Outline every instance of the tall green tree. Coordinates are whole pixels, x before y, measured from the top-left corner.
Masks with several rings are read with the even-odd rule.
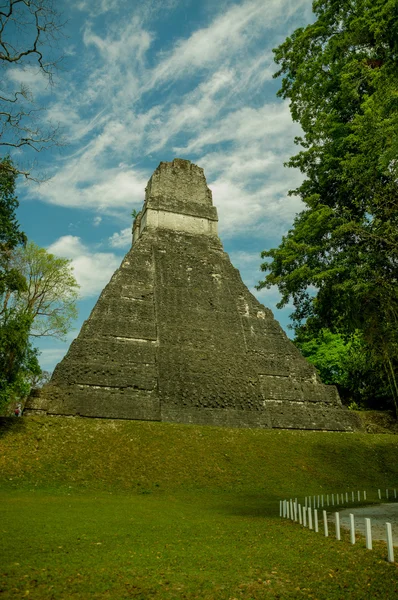
[[[31,339],[36,337],[51,336],[62,339],[70,329],[77,314],[78,285],[74,277],[70,261],[66,259],[57,257],[27,240],[25,234],[21,232],[16,216],[18,202],[15,192],[17,173],[10,158],[5,158],[0,164],[0,406],[14,397],[22,397],[28,393],[30,384],[40,376],[41,371],[38,361],[38,351],[32,346]]]
[[[28,393],[32,383],[38,379],[41,373],[37,357],[38,353],[31,343],[32,338],[47,336],[63,339],[77,317],[78,285],[74,277],[70,260],[57,257],[29,241],[25,246],[15,248],[9,258],[9,263],[14,271],[24,280],[24,286],[16,290],[8,288],[2,299],[2,311],[0,317],[0,404],[18,396],[23,397]]]
[[[398,402],[397,368],[398,360],[398,40],[398,0],[317,0],[312,4],[316,22],[297,30],[273,51],[280,68],[276,76],[283,76],[279,97],[289,98],[292,118],[300,123],[304,134],[294,141],[303,148],[288,161],[288,166],[300,169],[305,176],[303,183],[290,193],[298,195],[304,203],[304,210],[297,216],[291,229],[277,248],[264,251],[262,269],[267,275],[258,287],[278,286],[282,297],[280,307],[292,301],[295,309],[292,316],[294,326],[299,327],[306,319],[314,329],[325,327],[348,335],[359,329],[369,350],[382,367],[396,406]]]
[[[18,294],[11,295],[8,300],[8,308],[22,315],[29,316],[32,321],[29,333],[31,337],[41,337],[48,336],[63,339],[72,326],[73,322],[77,317],[78,284],[74,276],[71,260],[55,256],[32,242],[28,242],[25,246],[17,248],[12,255],[11,263],[16,271],[26,279],[26,288]]]
[[[31,315],[27,314],[22,315],[8,306],[10,299],[19,296],[28,289],[26,279],[22,273],[12,264],[12,258],[17,248],[26,244],[26,236],[20,229],[16,214],[16,210],[19,204],[15,192],[16,173],[11,160],[7,157],[0,162],[0,405],[5,401],[11,388],[15,389],[18,384],[20,370],[30,363],[36,371],[37,367],[34,361],[29,344],[29,332],[32,322]]]
[[[12,161],[9,157],[0,160],[0,294],[3,294],[7,288],[16,289],[23,288],[24,282],[22,278],[18,277],[18,273],[11,269],[9,263],[11,254],[17,246],[26,244],[27,239],[25,234],[20,229],[16,214],[16,210],[19,205],[15,192],[16,175]]]
[[[296,331],[294,342],[304,356],[316,367],[323,382],[337,386],[341,397],[344,403],[362,408],[378,408],[387,409],[391,408],[391,394],[385,380],[384,372],[379,362],[375,360],[359,333],[355,333],[348,339],[344,336],[326,329],[321,329],[317,331],[312,331],[305,325]]]

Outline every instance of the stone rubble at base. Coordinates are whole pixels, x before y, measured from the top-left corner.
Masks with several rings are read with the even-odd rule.
[[[268,308],[259,303],[243,283],[238,270],[234,268],[217,235],[217,212],[202,169],[186,160],[174,159],[171,163],[161,162],[148,183],[143,209],[134,221],[132,247],[102,293],[91,314],[63,360],[57,365],[50,383],[29,398],[25,410],[27,414],[72,415],[120,419],[130,419],[259,428],[281,428],[352,431],[359,427],[357,416],[342,407],[336,388],[322,384],[314,368],[300,353],[286,335]]]

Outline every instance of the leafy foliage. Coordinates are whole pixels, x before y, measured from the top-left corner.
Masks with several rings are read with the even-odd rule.
[[[22,292],[27,290],[26,278],[11,264],[11,255],[19,245],[26,243],[26,235],[20,231],[15,212],[18,206],[18,201],[15,195],[15,183],[16,177],[11,160],[7,157],[0,162],[0,407],[9,398],[19,391],[23,382],[22,373],[31,365],[35,371],[38,367],[37,358],[35,363],[29,343],[29,331],[32,321],[30,314],[20,315],[14,310],[10,310],[8,306],[9,299],[13,296],[18,297]]]
[[[304,135],[295,140],[303,149],[288,162],[288,166],[298,168],[307,176],[301,186],[290,193],[300,196],[305,206],[278,248],[264,251],[261,256],[271,260],[263,263],[262,270],[269,273],[259,287],[277,285],[282,295],[280,308],[292,300],[295,308],[292,318],[295,328],[308,318],[313,329],[325,327],[349,335],[359,330],[374,360],[381,364],[392,395],[397,403],[398,389],[395,375],[398,361],[398,105],[398,3],[394,0],[317,0],[312,4],[317,20],[307,27],[298,29],[273,52],[280,69],[276,76],[283,75],[279,97],[289,98],[292,117],[301,124]]]
[[[20,231],[15,212],[19,205],[18,201],[15,195],[15,175],[12,174],[13,166],[9,157],[5,157],[0,163],[0,249],[2,258],[6,258],[8,252],[18,245],[26,242],[26,237],[24,233]]]
[[[32,242],[28,242],[25,247],[18,248],[14,253],[11,260],[15,269],[26,278],[27,286],[21,293],[10,298],[9,305],[21,314],[30,314],[32,318],[32,326],[29,334],[34,337],[49,336],[63,339],[72,326],[72,322],[77,318],[76,302],[78,298],[78,285],[74,276],[70,259],[57,257]]]
[[[40,373],[40,367],[37,358],[37,352],[33,350],[29,342],[29,332],[32,321],[30,315],[21,315],[11,311],[7,311],[3,317],[0,329],[0,406],[15,398],[23,397],[30,391],[25,377],[27,373]]]
[[[311,363],[315,365],[323,382],[337,386],[343,402],[354,407],[371,409],[376,408],[391,409],[391,394],[385,379],[382,367],[374,358],[358,332],[347,338],[340,334],[334,333],[327,329],[322,329],[317,332],[311,332],[304,326],[297,330],[294,342],[301,352]]]
[[[30,342],[30,337],[49,336],[63,338],[71,327],[73,321],[77,316],[76,302],[78,285],[73,275],[69,259],[58,258],[31,242],[27,243],[27,238],[20,230],[16,215],[18,203],[15,193],[17,173],[9,157],[0,162],[0,407],[10,400],[26,396],[33,382],[39,379],[41,372],[37,357],[37,350],[33,348]]]

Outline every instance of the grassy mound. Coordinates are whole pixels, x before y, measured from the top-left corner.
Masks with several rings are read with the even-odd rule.
[[[22,419],[5,419],[0,426],[0,472],[6,485],[16,486],[83,489],[133,491],[146,491],[202,488],[264,492],[272,502],[284,496],[344,490],[396,487],[398,482],[398,467],[397,462],[398,438],[390,435],[373,435],[320,432],[237,429],[145,422],[53,417],[54,418],[31,417]]]
[[[31,417],[0,422],[0,500],[2,507],[2,547],[0,559],[0,597],[46,599],[122,598],[211,599],[316,598],[320,600],[346,598],[394,598],[398,593],[396,565],[387,564],[385,543],[375,543],[373,552],[367,551],[362,538],[352,547],[344,535],[341,543],[279,518],[279,498],[367,489],[369,495],[379,489],[398,488],[397,436],[266,430],[230,429],[144,422]]]

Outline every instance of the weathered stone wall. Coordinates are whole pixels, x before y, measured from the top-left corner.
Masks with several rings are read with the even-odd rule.
[[[170,163],[162,161],[154,172],[147,185],[146,190],[145,202],[152,201],[158,198],[160,202],[164,201],[164,208],[168,209],[169,203],[180,203],[182,210],[184,210],[184,205],[195,204],[200,204],[207,207],[212,206],[212,194],[207,184],[203,169],[187,160],[177,158]]]
[[[149,181],[147,186],[144,206],[134,226],[134,242],[148,229],[164,229],[201,235],[217,235],[217,224],[218,220],[217,211],[212,202],[212,194],[207,185],[203,169],[185,160],[175,159],[170,163],[161,162]]]
[[[50,383],[39,397],[31,398],[27,408],[57,414],[150,420],[249,427],[351,430],[356,427],[356,418],[342,407],[336,389],[322,384],[313,366],[304,359],[274,319],[271,311],[260,304],[245,286],[216,235],[176,230],[159,222],[156,227],[143,227],[132,248],[102,293],[92,313],[64,359],[57,367]],[[177,203],[185,203],[191,213],[201,206],[206,210],[214,209],[202,169],[178,159],[170,163],[161,163],[148,184],[146,202],[137,224],[141,228],[143,215],[152,202],[162,211],[167,204],[175,209]],[[197,218],[217,218],[216,212],[203,217],[198,209]]]

